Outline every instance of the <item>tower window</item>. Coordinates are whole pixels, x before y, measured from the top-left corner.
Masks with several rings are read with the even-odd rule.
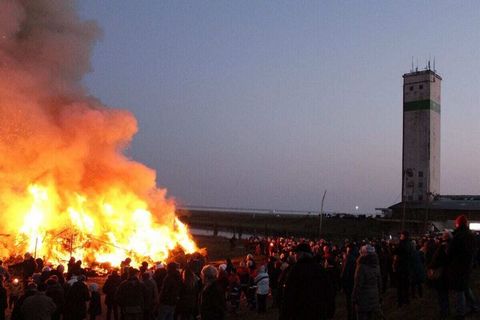
[[[419,195],[418,198],[419,201],[422,201],[423,200],[423,196],[421,195]]]
[[[423,177],[423,171],[418,171],[418,177]]]
[[[412,87],[411,85],[409,89],[411,90],[409,91],[411,91],[415,90],[414,89],[413,85]]]
[[[423,85],[419,85],[419,89],[422,90],[423,89]]]
[[[423,186],[423,182],[419,182],[418,185],[419,188],[422,188]]]

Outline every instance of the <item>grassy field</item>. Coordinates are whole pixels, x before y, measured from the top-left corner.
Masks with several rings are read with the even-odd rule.
[[[396,304],[396,292],[394,288],[388,289],[383,301],[383,311],[386,319],[397,320],[429,320],[438,319],[438,314],[437,299],[435,291],[425,286],[424,287],[424,297],[412,300],[410,305],[398,308]],[[230,252],[230,245],[227,239],[210,237],[197,237],[196,240],[200,246],[208,248],[209,256],[210,261],[220,262],[227,257],[239,259],[245,255],[243,245]],[[236,315],[230,314],[227,319],[243,319],[247,320],[260,319],[271,320],[278,319],[278,310],[269,308],[267,313],[259,315],[253,311],[247,310],[245,301],[244,300],[239,311]],[[336,306],[337,311],[334,319],[346,319],[345,302],[343,293],[337,293]],[[473,280],[474,278],[473,287],[477,296],[480,291],[480,269],[477,268],[474,272]],[[467,319],[480,319],[480,314],[475,314],[467,317]],[[453,301],[453,297],[451,297],[450,301]],[[271,299],[268,304],[271,305]]]
[[[269,214],[226,213],[212,212],[182,212],[180,219],[191,227],[201,229],[224,231],[235,233],[265,235],[288,236],[293,235],[314,238],[318,237],[319,231],[319,216],[314,214],[307,215]],[[399,220],[385,219],[375,219],[363,216],[353,217],[325,216],[322,221],[322,237],[330,239],[334,239],[341,235],[341,237],[355,238],[362,239],[366,237],[380,237],[392,234],[395,235],[400,231],[401,224]],[[406,228],[413,234],[423,233],[424,229],[424,222],[412,221],[406,220]]]

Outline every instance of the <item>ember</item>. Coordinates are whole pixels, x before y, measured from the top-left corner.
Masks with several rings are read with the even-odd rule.
[[[97,26],[92,21],[82,21],[77,15],[72,1],[48,1],[33,0],[29,1],[0,1],[0,151],[2,155],[0,159],[0,255],[5,257],[30,252],[53,262],[65,262],[72,255],[90,264],[94,262],[109,262],[117,265],[128,255],[135,262],[165,260],[173,249],[179,247],[188,253],[197,249],[185,225],[176,218],[174,202],[166,198],[166,190],[156,188],[155,171],[126,157],[123,152],[138,129],[135,118],[127,111],[108,108],[87,94],[80,80],[90,68],[89,60],[90,52],[99,34]]]

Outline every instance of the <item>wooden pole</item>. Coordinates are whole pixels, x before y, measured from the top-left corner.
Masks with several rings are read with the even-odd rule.
[[[322,233],[323,215],[324,200],[326,195],[327,190],[325,189],[322,199],[321,204],[321,208],[319,218],[319,240],[320,238]]]

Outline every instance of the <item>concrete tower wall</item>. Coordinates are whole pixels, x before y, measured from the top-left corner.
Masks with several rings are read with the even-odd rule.
[[[440,115],[441,107],[441,77],[431,70],[427,70],[404,74],[403,99],[404,116],[403,121],[403,157],[402,180],[402,196],[405,201],[426,201],[432,193],[438,194],[440,190],[440,127],[441,119]]]

